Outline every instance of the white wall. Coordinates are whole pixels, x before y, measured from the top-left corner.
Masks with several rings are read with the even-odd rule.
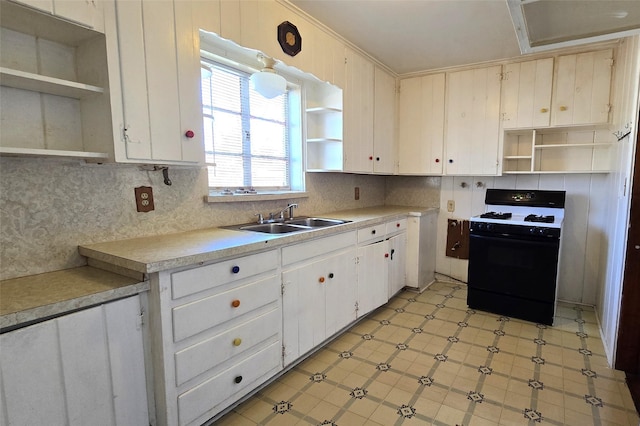
[[[584,304],[595,305],[598,286],[600,258],[606,245],[606,226],[607,212],[606,195],[608,178],[606,174],[549,174],[545,175],[510,175],[499,177],[442,177],[440,209],[438,221],[438,233],[436,267],[437,272],[466,282],[468,261],[445,256],[447,219],[467,219],[485,211],[484,199],[487,188],[518,189],[565,190],[567,194],[562,239],[558,294],[559,299]],[[451,213],[447,212],[447,200],[455,201],[455,211]]]
[[[614,154],[613,172],[608,176],[606,191],[603,200],[609,207],[607,234],[608,238],[608,245],[604,247],[600,272],[600,285],[597,295],[596,312],[600,324],[602,337],[608,360],[613,366],[616,347],[620,308],[626,244],[629,215],[631,186],[636,136],[638,129],[638,100],[640,81],[640,35],[625,40],[620,49],[616,65],[617,69],[614,90],[614,103],[618,108],[614,113],[612,130],[625,132],[630,131],[630,135],[620,141]]]

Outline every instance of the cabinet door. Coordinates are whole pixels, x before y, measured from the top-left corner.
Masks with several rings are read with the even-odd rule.
[[[554,126],[588,124],[601,124],[609,122],[611,76],[613,63],[613,49],[570,55],[558,56],[554,89],[552,121]]]
[[[393,174],[395,169],[396,155],[395,131],[396,115],[396,78],[375,66],[374,81],[374,124],[373,143],[374,151],[373,172],[378,173]]]
[[[35,9],[48,13],[53,14],[53,0],[11,0],[12,2],[28,6]]]
[[[400,80],[399,116],[398,167],[398,174],[443,174],[443,161],[445,94],[445,74],[441,73],[427,76]]]
[[[501,104],[503,125],[503,129],[541,127],[548,127],[550,122],[551,97],[553,72],[553,57],[544,59],[510,64],[504,66],[504,77],[502,83],[502,100]]]
[[[195,105],[200,103],[199,89],[194,93],[195,86],[198,82],[199,65],[199,53],[192,20],[191,5],[178,3],[174,15],[174,3],[169,1],[137,0],[117,1],[116,7],[118,27],[124,120],[124,142],[126,146],[126,161],[139,162],[151,161],[158,162],[198,162],[203,158],[201,112]],[[194,138],[186,138],[187,129],[194,131]],[[176,24],[179,38],[176,44]],[[182,119],[190,124],[183,127]]]
[[[494,66],[463,71],[448,73],[447,96],[447,110],[446,139],[445,144],[446,158],[445,173],[449,175],[494,175],[498,173],[499,121],[501,66]]]
[[[282,274],[284,287],[283,300],[283,342],[285,349],[284,364],[287,365],[326,339],[325,314],[326,307],[325,298],[325,284],[326,278],[324,261],[319,261],[287,271]]]
[[[55,15],[59,17],[64,18],[82,25],[102,31],[101,24],[101,10],[97,4],[98,0],[54,0],[53,6]]]
[[[354,249],[336,256],[327,259],[325,269],[327,278],[325,282],[326,321],[325,326],[327,337],[331,336],[352,322],[356,320],[357,279],[355,263],[356,253]]]
[[[356,283],[355,250],[351,250],[283,272],[284,291],[283,296],[283,340],[285,348],[284,363],[288,364],[312,349],[356,319]]]
[[[89,309],[0,335],[0,362],[2,394],[1,409],[9,424],[24,425],[55,424],[82,425],[92,424],[101,425],[149,425],[142,337],[139,296],[130,298]]]
[[[358,318],[365,315],[387,302],[389,293],[388,284],[388,272],[389,254],[387,241],[382,241],[357,248],[358,257],[357,272],[358,286],[357,290],[358,300]]]
[[[346,82],[344,90],[344,132],[343,136],[344,164],[344,171],[366,173],[373,172],[373,114],[374,68],[372,63],[352,50],[346,48]]]
[[[404,288],[406,284],[406,233],[401,233],[388,239],[389,265],[389,297],[391,297]]]

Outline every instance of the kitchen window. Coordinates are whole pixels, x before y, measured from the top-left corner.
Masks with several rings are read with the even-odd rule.
[[[251,194],[290,192],[304,190],[302,167],[301,118],[301,103],[300,88],[288,83],[287,93],[268,100],[252,89],[249,82],[250,72],[203,58],[202,62],[211,68],[211,76],[202,79],[202,96],[206,161],[208,169],[208,180],[211,195]]]

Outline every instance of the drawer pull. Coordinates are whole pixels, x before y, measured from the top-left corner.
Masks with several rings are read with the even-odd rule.
[[[240,267],[236,265],[232,267],[231,272],[235,274],[239,273],[240,269]]]
[[[376,230],[374,228],[371,232],[372,235],[375,235],[376,234]]]
[[[334,278],[334,273],[329,273],[328,276],[331,280],[332,279]]]
[[[567,111],[568,109],[568,107],[564,106],[560,106],[559,110],[562,111]]]
[[[325,282],[325,278],[324,277],[320,277],[318,281],[321,283],[324,283]]]
[[[232,301],[231,304],[232,307],[236,308],[240,306],[240,300],[236,299]]]
[[[236,376],[234,380],[235,383],[237,384],[241,383],[241,382],[243,379],[243,377],[241,376]]]
[[[546,113],[548,112],[548,108],[541,108],[540,111],[542,113]]]
[[[236,346],[240,346],[242,342],[242,339],[240,338],[235,338],[233,341],[233,345]]]
[[[399,228],[401,225],[400,223],[397,223],[396,226],[397,227]]]

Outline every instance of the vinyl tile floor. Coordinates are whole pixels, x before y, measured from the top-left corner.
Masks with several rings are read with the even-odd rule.
[[[466,302],[466,285],[437,281],[421,294],[404,291],[219,420],[215,425],[333,425],[346,426],[369,425],[532,425],[541,424],[564,425],[639,425],[639,419],[622,372],[608,368],[593,308],[559,303],[553,327],[468,309]]]

